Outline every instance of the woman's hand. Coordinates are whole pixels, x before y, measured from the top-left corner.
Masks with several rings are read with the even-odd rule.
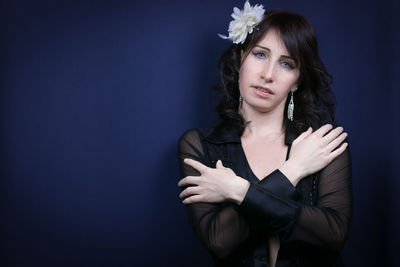
[[[294,186],[303,178],[320,170],[325,167],[338,156],[345,151],[348,143],[343,143],[347,136],[342,127],[338,127],[332,130],[333,126],[328,124],[321,127],[313,133],[311,127],[295,139],[292,144],[289,159],[284,163],[280,169],[281,172],[285,174]]]
[[[238,176],[229,168],[225,168],[222,164],[221,160],[218,160],[216,164],[216,168],[210,168],[197,161],[190,159],[185,159],[184,163],[192,167],[200,172],[200,176],[187,176],[181,180],[178,184],[179,187],[188,187],[183,190],[179,197],[183,199],[183,204],[188,204],[201,202],[216,203],[227,201],[231,201],[240,204],[243,200],[246,193],[250,185],[248,181]]]

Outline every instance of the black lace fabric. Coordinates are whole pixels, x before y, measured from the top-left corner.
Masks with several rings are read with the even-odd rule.
[[[340,252],[346,238],[350,222],[352,210],[351,179],[351,164],[350,155],[348,149],[319,173],[317,196],[315,203],[305,204],[301,201],[304,197],[296,197],[281,190],[285,188],[289,191],[295,189],[281,172],[275,171],[258,183],[252,181],[247,177],[241,177],[250,181],[251,185],[241,206],[230,202],[220,203],[199,203],[186,205],[188,221],[199,239],[206,246],[216,259],[236,260],[234,258],[255,248],[249,240],[264,239],[264,243],[268,244],[268,238],[275,234],[279,234],[281,249],[292,244],[300,244],[304,248],[315,248],[334,253]],[[210,159],[205,150],[204,141],[197,130],[190,130],[183,135],[179,141],[178,148],[178,158],[182,178],[188,176],[198,176],[199,174],[195,169],[183,163],[184,158],[191,158],[211,167]],[[267,180],[271,178],[280,183],[276,190],[268,186]],[[275,220],[274,216],[286,217],[281,220]],[[286,250],[286,253],[300,253],[296,251]],[[288,211],[277,210],[282,208]],[[279,253],[277,265],[279,266]],[[281,254],[285,254],[284,248]],[[234,170],[236,174],[239,170]]]

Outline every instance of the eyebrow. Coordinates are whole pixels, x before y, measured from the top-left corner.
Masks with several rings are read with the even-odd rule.
[[[257,47],[267,50],[268,52],[272,52],[271,51],[269,48],[258,45],[254,45]],[[281,55],[282,58],[286,58],[289,59],[294,60],[291,56],[283,55]]]

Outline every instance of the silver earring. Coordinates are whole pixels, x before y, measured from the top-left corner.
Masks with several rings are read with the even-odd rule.
[[[287,112],[288,118],[291,121],[293,121],[294,104],[293,96],[293,92],[291,92],[291,96],[290,101],[289,103]]]
[[[239,99],[239,110],[241,108],[243,100],[242,96],[240,94]]]

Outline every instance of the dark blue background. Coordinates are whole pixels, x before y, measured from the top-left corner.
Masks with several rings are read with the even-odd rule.
[[[218,57],[229,45],[229,41],[218,39],[217,33],[225,34],[234,5],[242,8],[244,1],[88,1],[35,1],[7,0],[0,3],[0,103],[1,133],[0,145],[1,173],[0,188],[1,208],[0,229],[1,245],[0,266],[166,266],[204,266],[211,262],[206,250],[202,248],[187,225],[184,208],[178,197],[180,191],[176,184],[179,178],[176,156],[176,144],[180,135],[189,128],[214,125],[216,119],[214,108],[216,97],[210,89],[218,80],[216,68]],[[305,15],[314,26],[319,39],[321,56],[334,78],[333,89],[337,98],[337,119],[349,133],[353,160],[354,201],[355,209],[353,224],[343,255],[348,266],[400,266],[398,254],[400,215],[400,185],[398,125],[400,121],[397,102],[400,98],[398,87],[399,69],[399,1],[316,1],[271,0],[263,3],[268,8],[286,8]]]

